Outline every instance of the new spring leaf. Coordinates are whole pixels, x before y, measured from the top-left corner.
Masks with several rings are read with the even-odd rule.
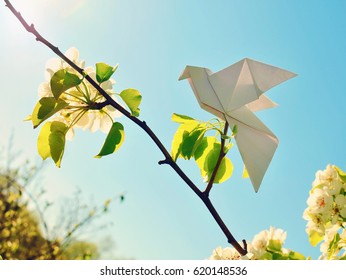
[[[105,156],[113,153],[120,148],[124,140],[124,128],[122,124],[118,122],[114,122],[107,136],[102,148],[98,155],[94,156],[97,158],[102,158],[100,157]]]
[[[216,165],[220,152],[221,145],[216,138],[211,136],[207,136],[202,139],[195,152],[194,155],[196,162],[200,169],[201,175],[208,183],[210,179],[216,166]],[[221,183],[225,181],[231,177],[233,172],[233,165],[229,158],[224,157],[222,160],[215,178],[213,183]]]
[[[177,160],[179,156],[185,158],[183,154],[182,153],[182,147],[186,139],[190,134],[192,131],[196,129],[199,125],[199,124],[196,120],[192,119],[186,123],[182,123],[178,128],[174,136],[172,141],[172,145],[171,154],[174,161],[176,161]],[[185,144],[185,148],[184,152],[185,156],[189,156],[190,159],[191,155],[185,150],[189,147]],[[176,114],[173,114],[172,119],[172,121],[175,115]]]
[[[124,90],[120,93],[120,96],[129,108],[131,110],[131,114],[136,117],[138,117],[140,112],[139,106],[141,102],[142,98],[142,97],[139,91],[135,89],[130,89],[132,88]]]
[[[64,69],[62,69],[58,71],[51,77],[50,84],[53,95],[57,100],[63,92],[80,84],[83,81],[76,75],[71,73]]]
[[[38,127],[41,123],[59,111],[65,108],[65,107],[69,105],[64,100],[60,99],[57,100],[53,97],[42,97],[38,102],[35,107],[31,116],[31,120],[34,128]]]
[[[196,120],[188,116],[179,114],[173,113],[171,118],[172,120],[173,121],[179,123],[185,123],[191,121],[196,121]]]
[[[110,78],[114,73],[118,67],[118,65],[117,65],[114,67],[107,65],[109,64],[103,63],[96,63],[96,78],[98,82],[98,83],[102,84],[101,83],[110,79]]]
[[[68,127],[64,123],[57,121],[48,122],[43,125],[39,134],[37,143],[38,151],[43,160],[47,159],[47,158],[51,157],[57,166],[60,167],[62,158],[64,153],[65,143],[65,137]]]

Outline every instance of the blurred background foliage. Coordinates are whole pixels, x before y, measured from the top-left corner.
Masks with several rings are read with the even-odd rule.
[[[108,258],[115,258],[113,254],[108,252],[114,247],[114,242],[109,238],[104,240],[107,244],[99,244],[96,242],[83,239],[79,237],[82,232],[86,230],[90,230],[96,220],[108,211],[111,200],[107,200],[101,205],[97,207],[90,207],[90,205],[82,201],[82,196],[80,191],[75,193],[70,201],[65,201],[55,225],[48,221],[46,211],[54,204],[47,201],[44,196],[45,192],[44,188],[39,187],[38,173],[42,172],[42,167],[31,163],[28,160],[21,164],[16,164],[21,167],[13,167],[13,161],[16,156],[9,151],[7,157],[0,152],[0,259],[39,260],[72,260],[95,259],[102,258],[101,251],[107,251]],[[124,198],[122,194],[119,199],[121,203]],[[103,228],[98,225],[96,230]]]

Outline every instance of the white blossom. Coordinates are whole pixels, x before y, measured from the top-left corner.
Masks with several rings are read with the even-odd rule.
[[[333,181],[337,180],[338,176],[337,172],[336,171],[331,164],[328,164],[325,170],[322,171],[322,170],[317,171],[315,175],[315,179],[312,185],[315,187],[322,184],[323,185],[328,185],[332,184]]]
[[[62,69],[64,69],[70,72],[71,73],[79,75],[81,78],[81,75],[74,69],[68,64],[60,58],[55,57],[50,59],[46,62],[45,79],[46,81],[40,84],[38,89],[38,93],[39,97],[48,97],[53,96],[50,86],[50,81],[53,75],[58,71]],[[71,47],[66,51],[64,55],[74,63],[81,68],[84,68],[85,62],[81,60],[79,60],[79,52],[75,47]]]
[[[70,140],[74,135],[74,128],[80,128],[84,130],[88,129],[92,132],[99,130],[105,133],[108,133],[113,123],[114,118],[120,117],[121,113],[112,106],[110,105],[103,106],[102,108],[96,108],[95,104],[99,104],[105,101],[105,99],[85,78],[80,85],[65,91],[59,98],[70,104],[54,116],[53,120],[64,122],[69,128],[66,138]],[[38,91],[40,97],[53,97],[50,85],[50,81],[53,75],[59,70],[64,69],[83,78],[73,68],[60,58],[53,58],[48,61],[46,65],[46,82],[40,84]],[[79,59],[79,51],[75,48],[69,48],[64,55],[78,66],[84,68],[84,61]],[[113,86],[116,82],[112,79],[110,79],[100,84],[100,86],[113,100],[117,101],[114,95]],[[88,67],[83,70],[96,82],[96,70],[92,67]]]
[[[346,218],[346,196],[340,194],[335,197],[335,208],[337,209],[337,213],[343,218]]]
[[[251,251],[255,256],[257,258],[261,258],[261,256],[265,253],[271,239],[272,240],[279,241],[281,246],[283,245],[286,239],[287,235],[288,234],[281,229],[276,229],[275,227],[271,227],[269,228],[271,229],[262,231],[254,237],[251,243],[252,247],[251,246]]]
[[[209,260],[250,260],[249,255],[241,256],[237,250],[229,247],[223,248],[220,246],[215,249],[214,249],[212,254],[209,258]]]
[[[332,207],[333,198],[330,195],[325,189],[323,189],[315,188],[311,193],[307,201],[307,203],[311,213],[322,213],[326,211],[330,211]]]
[[[339,168],[330,164],[328,164],[325,170],[321,170],[316,173],[314,182],[312,184],[313,187],[307,200],[307,207],[304,212],[303,217],[307,222],[306,230],[309,235],[314,232],[319,234],[323,239],[320,246],[321,255],[319,259],[339,259],[341,256],[344,248],[346,234],[344,233],[346,214],[346,208],[345,183],[339,174]]]

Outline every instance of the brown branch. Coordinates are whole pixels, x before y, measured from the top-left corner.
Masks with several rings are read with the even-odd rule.
[[[221,137],[221,144],[219,156],[216,164],[211,177],[207,186],[203,193],[208,197],[211,190],[213,186],[216,176],[221,164],[223,158],[225,157],[226,153],[224,149],[225,145],[225,138],[223,137]],[[223,134],[225,137],[227,134],[228,128],[229,126],[227,121],[226,121]]]
[[[226,226],[216,210],[213,205],[209,198],[204,193],[204,199],[202,199],[204,203],[215,220],[227,238],[228,243],[230,243],[242,256],[247,254],[247,245],[246,240],[242,239],[243,247],[238,243],[229,230],[227,226]]]
[[[38,33],[33,24],[29,25],[20,14],[12,5],[9,0],[4,0],[5,4],[17,18],[27,31],[35,36],[37,41],[41,42],[49,48],[63,60],[67,63],[79,73],[84,76],[87,81],[106,99],[106,101],[98,104],[101,108],[107,105],[111,105],[125,116],[144,130],[153,141],[165,157],[165,160],[159,162],[159,164],[168,164],[203,202],[227,238],[228,242],[235,247],[236,250],[242,255],[247,254],[247,248],[245,240],[243,240],[243,244],[244,248],[238,243],[226,226],[214,207],[207,195],[201,191],[199,189],[189,178],[172,158],[170,154],[155,134],[146,123],[133,116],[124,108],[108,95],[90,76],[85,73],[84,69],[79,67],[62,53],[57,47],[53,45]]]

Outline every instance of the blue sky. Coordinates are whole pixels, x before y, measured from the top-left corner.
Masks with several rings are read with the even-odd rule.
[[[181,113],[206,121],[213,116],[200,109],[187,81],[176,81],[186,65],[196,65],[218,71],[244,58],[248,57],[295,72],[297,77],[269,91],[267,95],[281,106],[257,114],[261,119],[279,138],[280,144],[262,183],[259,193],[254,193],[250,181],[241,178],[243,165],[236,147],[232,148],[230,156],[235,168],[233,178],[221,185],[215,185],[211,197],[224,220],[237,239],[251,239],[257,233],[272,226],[284,229],[288,234],[285,246],[316,258],[320,249],[309,246],[302,215],[315,173],[330,163],[346,168],[344,147],[346,135],[343,126],[346,81],[345,76],[346,57],[345,53],[346,1],[277,1],[273,0],[255,1],[211,1],[183,0],[167,1],[152,0],[102,1],[80,0],[68,1],[18,0],[13,2],[29,22],[33,22],[39,31],[63,51],[75,45],[88,66],[100,61],[120,65],[115,75],[117,91],[130,87],[139,89],[142,93],[141,116],[156,133],[169,150],[177,125],[170,120],[172,113]],[[42,179],[48,185],[50,198],[62,200],[71,194],[77,185],[97,203],[126,191],[126,201],[121,205],[113,205],[111,213],[104,219],[113,222],[114,226],[102,232],[115,239],[117,254],[138,259],[205,259],[218,246],[228,246],[225,238],[201,202],[169,167],[156,164],[163,157],[144,132],[122,117],[127,139],[120,150],[112,156],[100,159],[92,158],[100,149],[105,136],[101,133],[91,134],[80,130],[72,142],[68,142],[61,169],[56,168],[52,162],[47,163]],[[21,27],[12,14],[2,6],[0,10],[0,24],[1,40],[0,49],[1,73],[0,94],[2,100],[0,124],[1,145],[5,145],[10,135],[14,131],[16,148],[25,156],[37,161],[36,140],[38,131],[33,131],[30,124],[22,121],[32,110],[37,100],[37,86],[43,81],[45,61],[53,56],[50,50],[38,43]],[[204,187],[195,163],[179,160],[179,164],[197,185]]]

